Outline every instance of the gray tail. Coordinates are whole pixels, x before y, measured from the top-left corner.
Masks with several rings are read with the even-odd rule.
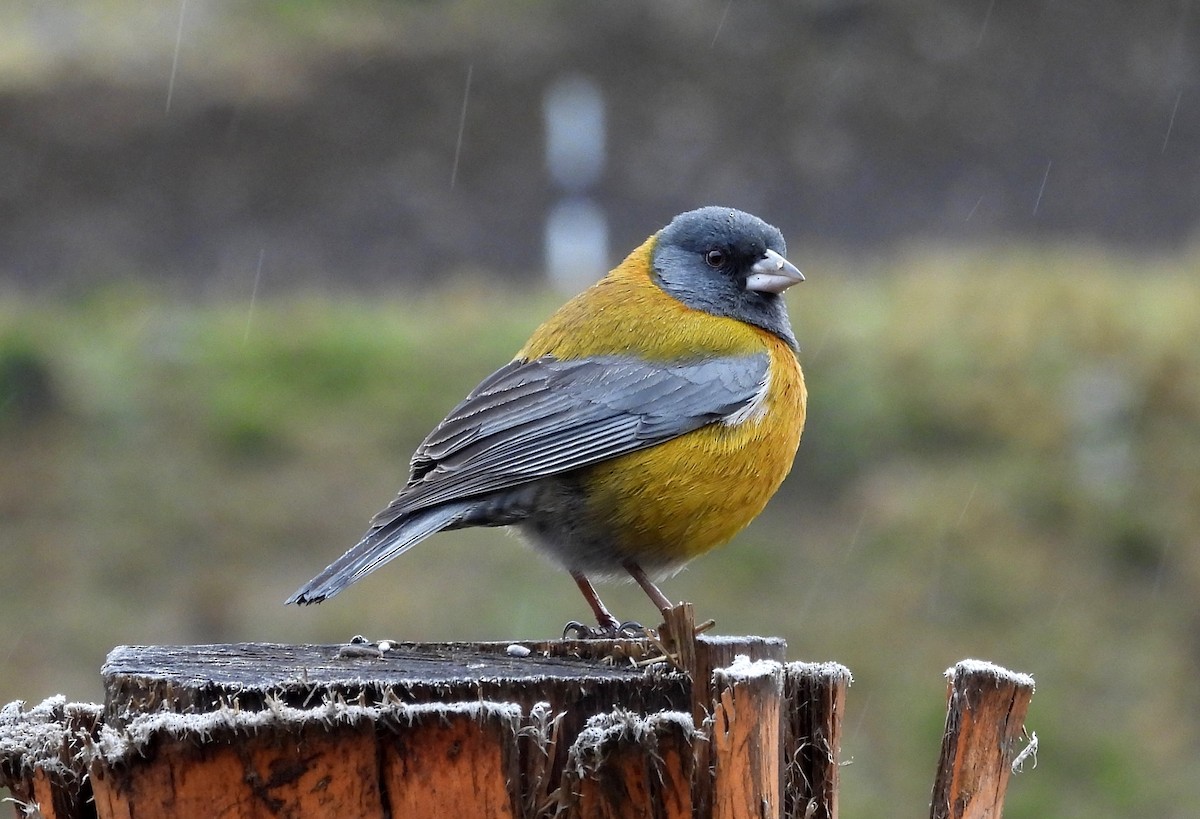
[[[465,511],[460,505],[423,510],[411,516],[406,516],[370,530],[363,539],[287,599],[284,604],[305,604],[318,603],[330,597],[431,535],[453,525],[462,519]]]

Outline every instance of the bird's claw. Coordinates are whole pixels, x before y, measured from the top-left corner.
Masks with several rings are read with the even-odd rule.
[[[639,639],[646,636],[646,630],[642,625],[634,621],[600,625],[592,627],[578,621],[570,621],[564,626],[563,639],[589,640],[602,639]]]
[[[589,639],[595,639],[601,636],[598,629],[590,627],[579,621],[572,620],[565,624],[562,634],[562,640],[573,639],[580,640]]]
[[[626,621],[618,624],[616,637],[620,638],[635,639],[640,639],[646,637],[646,629],[639,623],[635,621]]]

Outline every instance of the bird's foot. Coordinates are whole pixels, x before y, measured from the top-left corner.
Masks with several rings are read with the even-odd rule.
[[[592,627],[578,621],[570,621],[565,626],[563,632],[563,639],[591,640],[596,639],[639,639],[646,636],[646,630],[641,624],[632,621],[604,623]]]

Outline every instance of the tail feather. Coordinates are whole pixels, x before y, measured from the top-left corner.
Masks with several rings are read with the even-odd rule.
[[[424,510],[410,517],[402,517],[368,532],[361,541],[332,563],[318,575],[305,584],[286,600],[285,604],[305,604],[318,603],[330,597],[436,532],[449,528],[462,520],[467,511],[463,506],[453,505]]]

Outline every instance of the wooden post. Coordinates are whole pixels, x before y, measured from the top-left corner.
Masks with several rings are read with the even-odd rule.
[[[559,797],[562,815],[570,819],[689,819],[693,816],[691,793],[693,727],[689,714],[670,712],[642,717],[621,711],[593,716],[572,746]]]
[[[771,661],[781,664],[786,658],[786,642],[778,638],[712,637],[704,635],[697,636],[693,605],[684,601],[666,613],[664,625],[661,630],[664,647],[692,682],[690,710],[694,726],[703,727],[709,723],[719,703],[720,684],[715,676],[717,670],[730,666],[741,657],[751,661]],[[709,740],[695,743],[694,758],[695,775],[693,782],[692,798],[697,816],[708,816],[712,810],[714,779],[708,773],[714,766],[714,746]]]
[[[932,793],[930,814],[932,819],[997,819],[1001,815],[1006,790],[1022,733],[1026,714],[1034,689],[1033,678],[988,663],[966,659],[948,670],[948,709],[938,766]]]
[[[666,628],[649,639],[466,644],[354,643],[338,646],[233,645],[169,647],[119,647],[103,668],[105,705],[67,705],[60,696],[31,709],[18,702],[0,709],[0,785],[13,791],[16,817],[38,815],[52,819],[124,819],[200,815],[229,819],[325,815],[361,817],[450,815],[486,819],[631,819],[836,817],[839,747],[849,673],[839,665],[784,664],[782,640],[696,636],[689,609],[673,613]],[[934,817],[997,816],[1032,680],[978,662],[955,668],[943,762],[935,794]]]
[[[55,696],[28,710],[21,701],[10,703],[0,710],[0,785],[10,788],[17,817],[26,817],[25,806],[37,806],[43,819],[73,819],[87,814],[90,790],[87,786],[86,748],[97,730],[101,714],[100,706],[73,703],[68,704],[62,696]]]
[[[152,715],[130,722],[130,731],[108,734],[109,749],[90,766],[97,815],[109,819],[166,819],[179,816],[248,817],[259,818],[306,815],[381,816],[383,803],[374,722],[368,714],[340,715],[328,725],[312,713],[280,713],[277,720],[249,714]]]
[[[789,663],[784,667],[783,694],[783,743],[786,754],[784,761],[784,815],[790,819],[837,819],[840,770],[840,746],[846,694],[852,678],[848,669],[836,663]]]
[[[381,743],[384,751],[381,774],[385,787],[385,798],[392,816],[444,816],[446,806],[456,806],[455,816],[485,819],[515,819],[521,815],[516,738],[522,715],[518,707],[468,703],[456,706],[435,705],[407,707],[403,713],[408,724],[397,734],[403,741]]]
[[[470,644],[380,644],[361,642],[338,646],[247,644],[173,647],[127,646],[112,650],[102,672],[106,696],[103,708],[91,706],[96,722],[82,736],[83,752],[75,754],[79,803],[92,800],[99,817],[151,817],[193,812],[213,816],[303,815],[314,810],[348,816],[435,815],[434,804],[453,805],[458,816],[550,816],[561,808],[579,815],[605,815],[628,801],[610,799],[616,781],[657,816],[690,816],[694,764],[693,691],[690,677],[666,661],[655,662],[659,645],[649,639]],[[784,656],[783,641],[759,638],[698,638],[688,631],[689,652],[713,663],[723,656]],[[11,706],[15,733],[31,728],[30,714]],[[47,806],[31,779],[17,797]],[[24,783],[15,769],[0,784]],[[15,766],[34,772],[25,753]],[[637,732],[617,728],[644,724]]]
[[[718,693],[712,718],[708,722],[713,768],[712,819],[774,819],[781,816],[782,807],[781,736],[781,701],[783,685],[782,665],[772,661],[753,661],[740,656],[730,667],[716,671],[714,678]]]

